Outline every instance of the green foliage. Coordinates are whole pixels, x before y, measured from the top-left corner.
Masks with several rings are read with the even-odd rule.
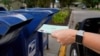
[[[7,5],[12,1],[8,0],[2,0],[1,2],[6,5]]]
[[[75,0],[78,2],[82,2],[82,0]]]
[[[34,7],[36,4],[36,0],[34,0],[34,3],[33,0],[25,0],[25,4],[26,3],[28,7]]]
[[[51,0],[25,0],[25,4],[26,3],[28,7],[49,7],[51,2]],[[52,0],[52,1],[53,1],[54,0]]]
[[[69,11],[67,10],[62,10],[60,11],[54,15],[52,21],[55,23],[59,23],[57,24],[61,23],[64,23],[66,18],[68,17]]]
[[[61,7],[65,7],[68,6],[69,7],[72,3],[76,1],[77,0],[59,0],[60,2]]]
[[[7,9],[10,10],[10,3],[13,1],[9,0],[1,0],[2,3],[7,6]]]
[[[100,2],[100,0],[83,0],[83,3],[87,5],[86,6],[94,8],[96,5],[98,6]]]
[[[54,6],[55,0],[25,0],[25,3],[27,3],[28,7],[49,7],[51,2],[52,2]],[[68,7],[75,1],[77,0],[59,0],[60,2],[61,7],[65,7],[68,6]]]

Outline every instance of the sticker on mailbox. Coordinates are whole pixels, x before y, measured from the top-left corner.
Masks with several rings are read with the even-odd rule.
[[[34,56],[36,52],[36,40],[33,40],[33,41],[29,43],[28,48],[28,56]]]

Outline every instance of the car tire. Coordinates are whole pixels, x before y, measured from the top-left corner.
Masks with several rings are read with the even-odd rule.
[[[72,44],[70,50],[70,55],[68,56],[79,56],[78,53],[78,49],[76,45],[77,44]]]

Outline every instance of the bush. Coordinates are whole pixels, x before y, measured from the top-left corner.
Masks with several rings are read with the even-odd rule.
[[[65,23],[66,21],[65,20],[69,15],[69,10],[62,10],[64,9],[61,10],[53,16],[53,17],[52,21],[57,24]]]

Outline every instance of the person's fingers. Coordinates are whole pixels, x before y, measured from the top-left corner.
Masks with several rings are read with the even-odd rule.
[[[57,38],[57,42],[61,44],[62,45],[64,44],[58,39]]]
[[[51,36],[54,38],[56,38],[56,32],[51,33]]]
[[[57,39],[57,42],[60,43],[60,41],[61,40]]]
[[[52,38],[56,38],[54,34],[51,34],[51,36]]]
[[[57,38],[57,42],[61,44],[62,45],[66,45],[58,39]]]

